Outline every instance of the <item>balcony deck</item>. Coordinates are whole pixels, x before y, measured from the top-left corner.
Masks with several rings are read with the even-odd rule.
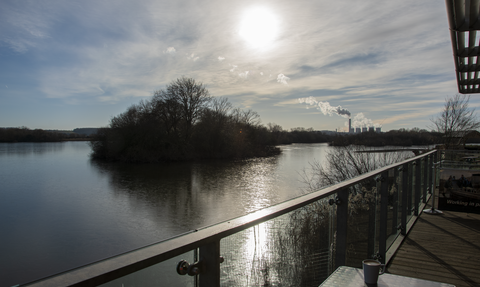
[[[480,214],[444,211],[443,215],[431,215],[422,213],[387,267],[388,273],[453,284],[458,287],[469,286],[480,286]]]

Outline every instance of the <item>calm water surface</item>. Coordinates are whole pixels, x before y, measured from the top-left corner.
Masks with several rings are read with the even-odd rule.
[[[329,147],[324,144],[301,144],[282,146],[283,154],[274,157],[237,161],[211,161],[198,163],[148,164],[128,164],[96,162],[89,159],[90,149],[87,142],[66,142],[62,143],[30,143],[0,144],[0,231],[0,286],[9,286],[30,281],[147,245],[184,232],[246,214],[300,195],[303,186],[300,174],[314,159],[322,161]]]

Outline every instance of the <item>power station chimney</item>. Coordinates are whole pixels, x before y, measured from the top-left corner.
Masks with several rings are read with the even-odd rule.
[[[353,131],[351,125],[351,118],[349,118],[349,133],[353,133]]]

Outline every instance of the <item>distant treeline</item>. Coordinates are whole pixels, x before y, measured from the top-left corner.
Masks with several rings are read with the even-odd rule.
[[[51,142],[62,141],[66,135],[60,133],[54,132],[38,129],[32,130],[24,127],[22,128],[0,128],[0,142]]]
[[[333,133],[335,132],[326,133],[315,131],[311,128],[307,129],[298,127],[294,128],[289,131],[285,130],[279,125],[269,123],[267,127],[271,140],[277,144],[306,143],[328,143],[332,146],[345,146],[352,145],[375,146],[398,146],[429,145],[436,144],[442,142],[442,135],[439,133],[422,130],[418,128],[394,130],[382,133],[371,131],[360,133]]]
[[[0,142],[54,142],[76,140],[88,140],[89,136],[98,129],[92,128],[84,128],[76,129],[72,131],[56,130],[30,129],[26,127],[22,127],[18,128],[0,128]]]
[[[291,129],[290,131],[285,130],[280,126],[276,124],[269,123],[267,125],[267,129],[272,142],[273,142],[277,145],[281,144],[304,143],[322,143],[331,142],[335,136],[313,130],[313,128],[309,128],[307,129],[299,127]]]
[[[369,146],[401,146],[424,145],[430,145],[437,144],[442,142],[442,133],[430,132],[426,130],[423,130],[416,128],[409,130],[405,129],[393,130],[383,133],[379,133],[371,131],[357,134],[349,134],[336,136],[331,140],[331,145],[336,146],[360,145]]]

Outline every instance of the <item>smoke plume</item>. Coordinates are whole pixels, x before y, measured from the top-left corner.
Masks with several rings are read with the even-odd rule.
[[[305,103],[311,106],[315,107],[319,110],[325,115],[329,115],[330,116],[334,114],[336,114],[345,118],[349,118],[352,114],[347,110],[345,109],[340,106],[335,107],[331,106],[328,102],[322,102],[316,101],[314,97],[311,96],[307,98],[300,98],[297,100],[301,103]]]
[[[367,127],[381,127],[381,125],[377,123],[375,123],[371,120],[365,117],[363,113],[357,113],[352,119],[352,127],[360,127],[358,128]],[[348,126],[348,123],[346,123],[346,126]]]
[[[328,102],[322,102],[316,101],[314,97],[311,96],[307,98],[298,98],[299,103],[303,103],[307,104],[307,109],[309,106],[313,106],[319,110],[325,115],[330,115],[336,114],[345,118],[351,118],[351,114],[348,110],[343,108],[340,106],[335,107],[331,106]],[[376,127],[381,127],[381,124],[375,123],[370,119],[366,118],[363,113],[357,113],[352,119],[351,128]],[[349,124],[347,120],[344,125],[348,128]]]

